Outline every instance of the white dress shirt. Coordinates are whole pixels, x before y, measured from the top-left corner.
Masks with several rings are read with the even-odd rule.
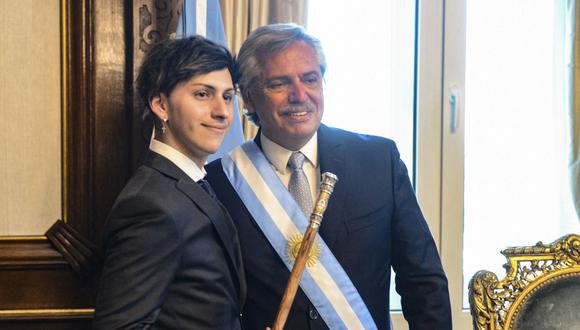
[[[204,167],[200,168],[195,162],[179,151],[172,147],[156,139],[152,139],[150,145],[150,150],[151,150],[163,156],[169,160],[173,163],[190,177],[190,178],[196,182],[204,178],[206,174]]]
[[[294,151],[289,150],[277,144],[261,133],[260,139],[263,152],[278,176],[287,189],[292,172],[288,166],[288,161],[291,155]],[[320,170],[318,162],[317,143],[317,132],[311,138],[300,150],[295,150],[302,152],[305,156],[305,160],[303,168],[309,183],[313,204],[317,201],[320,183]]]

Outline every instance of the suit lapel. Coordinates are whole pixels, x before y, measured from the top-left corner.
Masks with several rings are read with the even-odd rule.
[[[347,189],[350,185],[349,179],[346,174],[346,160],[344,148],[340,140],[331,136],[333,133],[328,127],[321,125],[318,131],[318,150],[321,174],[325,172],[330,172],[334,174],[338,177],[338,181],[330,198],[328,206],[325,212],[320,230],[320,234],[328,246],[332,249],[340,231],[343,227],[341,223],[345,221],[344,215],[344,207],[347,195]]]
[[[177,183],[177,188],[190,198],[199,208],[202,212],[206,214],[213,225],[225,249],[231,263],[236,271],[240,293],[239,297],[242,302],[244,300],[245,292],[243,290],[245,283],[241,261],[241,251],[235,247],[239,245],[233,222],[219,202],[208,195],[199,185],[189,178],[186,179],[180,179]]]
[[[233,223],[226,213],[220,206],[218,201],[209,196],[203,188],[182,171],[174,164],[164,157],[153,152],[149,152],[145,164],[171,177],[177,181],[176,187],[195,203],[202,212],[206,215],[213,225],[225,249],[230,262],[236,270],[240,287],[243,282],[241,264],[241,258],[240,251],[233,246],[237,242],[235,230]],[[232,222],[228,227],[228,221]]]

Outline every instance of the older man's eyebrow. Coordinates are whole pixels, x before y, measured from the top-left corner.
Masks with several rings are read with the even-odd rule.
[[[266,80],[266,82],[270,82],[278,80],[281,81],[290,81],[290,78],[287,76],[281,75],[283,76],[278,76],[268,77]]]
[[[311,71],[301,74],[301,77],[312,76],[321,77],[321,76],[320,72],[316,71]]]

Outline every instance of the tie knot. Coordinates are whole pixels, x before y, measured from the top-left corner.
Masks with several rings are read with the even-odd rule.
[[[304,154],[300,152],[294,152],[290,157],[288,162],[288,166],[293,170],[300,169],[302,169],[305,158]]]

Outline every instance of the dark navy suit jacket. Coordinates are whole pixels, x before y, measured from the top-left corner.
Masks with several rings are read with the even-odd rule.
[[[396,288],[402,297],[403,312],[410,325],[410,329],[441,330],[451,329],[451,316],[447,281],[433,239],[419,207],[406,170],[393,141],[387,139],[356,134],[320,125],[318,132],[318,151],[321,172],[332,172],[339,178],[329,202],[319,233],[349,276],[367,306],[379,329],[389,329],[389,290],[392,265],[396,273]],[[239,233],[248,286],[248,295],[242,318],[245,329],[262,329],[272,324],[288,278],[289,272],[270,245],[226,178],[219,160],[207,165],[208,179],[233,218]],[[286,325],[286,329],[328,329],[303,292],[299,289]]]
[[[245,281],[236,229],[231,219],[221,204],[207,194],[201,187],[169,160],[151,151],[144,165],[138,169],[119,196],[112,210],[105,228],[105,261],[95,310],[94,329],[219,329],[228,330],[241,328],[239,317],[245,296]]]

